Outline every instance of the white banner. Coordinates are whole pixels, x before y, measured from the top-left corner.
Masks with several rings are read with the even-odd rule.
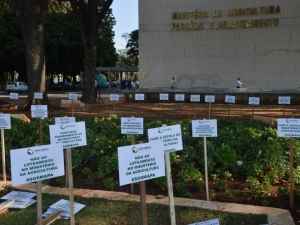
[[[205,95],[205,102],[208,103],[215,103],[215,96],[213,95]]]
[[[76,122],[75,117],[55,117],[55,123],[56,125],[61,124],[59,125],[64,124],[74,123]]]
[[[87,145],[86,134],[85,122],[75,122],[77,123],[65,124],[51,125],[49,126],[50,134],[50,143],[55,144],[62,144],[64,149],[67,149],[74,148]]]
[[[291,97],[289,96],[279,96],[278,99],[278,104],[281,105],[290,105],[291,103]]]
[[[129,117],[122,117],[121,120],[121,134],[130,134],[134,135],[143,134],[144,132],[144,120],[143,118]]]
[[[217,127],[217,120],[213,119],[214,120],[193,120],[192,123],[192,136],[195,137],[216,137],[218,136]]]
[[[9,99],[14,100],[18,100],[19,98],[19,94],[17,93],[11,92],[9,96]]]
[[[295,138],[300,137],[300,119],[278,119],[277,122],[277,135],[280,137],[288,137]]]
[[[260,105],[260,97],[249,97],[248,102],[249,105]]]
[[[48,117],[48,106],[46,105],[31,105],[31,117],[34,118],[38,118],[43,119]]]
[[[209,220],[207,221],[201,222],[190,224],[191,225],[220,225],[220,223],[219,219],[211,219],[213,220]]]
[[[231,104],[235,104],[236,102],[236,97],[235,96],[227,95],[225,97],[225,103]]]
[[[135,94],[135,100],[138,101],[144,101],[145,99],[145,95],[143,94]]]
[[[9,114],[0,113],[0,129],[11,129],[11,115]]]
[[[31,183],[39,181],[47,180],[52,178],[59,177],[64,175],[64,158],[63,149],[61,145],[45,145],[41,146],[37,146],[26,148],[12,150],[10,151],[11,165],[12,181],[13,185],[17,185]]]
[[[169,94],[160,94],[159,96],[159,100],[162,101],[168,101],[169,99]]]
[[[119,182],[120,186],[152,179],[159,177],[165,176],[165,171],[164,152],[160,148],[162,149],[161,142],[154,141],[156,142],[135,145],[120,147],[118,148]]]
[[[193,102],[200,102],[201,96],[199,95],[191,95],[190,97],[190,101]]]
[[[185,95],[183,94],[176,94],[175,97],[175,101],[182,102],[186,101],[185,100]]]
[[[41,100],[43,99],[43,93],[41,92],[34,92],[34,99]]]
[[[150,129],[148,130],[148,134],[149,142],[156,141],[158,141],[162,142],[162,146],[163,146],[162,150],[165,151],[172,151],[170,152],[183,150],[183,146],[181,129],[181,125],[175,125],[171,126],[164,126],[157,128]]]
[[[119,94],[111,94],[110,97],[110,101],[112,101],[115,102],[113,101],[117,102],[121,99],[120,98]]]

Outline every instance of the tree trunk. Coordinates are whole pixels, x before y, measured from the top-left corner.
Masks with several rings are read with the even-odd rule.
[[[96,43],[92,44],[85,44],[84,49],[84,75],[82,80],[83,84],[83,93],[82,98],[84,102],[89,103],[95,103],[96,99],[95,83],[96,63],[97,52]]]
[[[45,20],[48,12],[48,0],[16,0],[14,1],[18,22],[21,28],[24,41],[25,49],[26,67],[26,71],[29,85],[28,100],[28,105],[32,104],[33,94],[35,92],[46,92],[46,65],[45,67],[44,27]]]

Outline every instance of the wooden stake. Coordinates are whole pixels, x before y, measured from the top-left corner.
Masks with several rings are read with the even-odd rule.
[[[68,175],[69,191],[69,198],[70,216],[70,223],[71,225],[75,225],[74,205],[74,195],[73,191],[74,187],[73,180],[72,161],[72,150],[70,149],[68,149],[66,150],[67,154],[67,164],[68,172],[67,177]]]
[[[295,206],[295,183],[294,168],[295,156],[295,152],[294,145],[291,143],[289,143],[289,203],[290,209],[293,213],[294,212]]]
[[[208,167],[207,152],[207,139],[208,138],[204,137],[204,152],[205,168],[205,178],[206,194],[206,199],[207,201],[211,200],[209,198],[209,190],[208,175]]]
[[[212,109],[211,103],[209,103],[209,116],[208,114],[210,120],[211,117],[211,113]]]
[[[147,212],[146,195],[146,183],[147,182],[143,181],[139,183],[140,187],[140,197],[141,207],[142,223],[144,225],[148,225],[148,217]]]
[[[38,225],[42,225],[43,224],[42,213],[42,182],[40,181],[38,182],[37,183],[37,223]],[[42,121],[40,118],[39,123],[39,143],[42,144],[43,140],[43,128]]]
[[[1,136],[2,152],[2,164],[3,180],[4,184],[7,185],[7,181],[6,166],[6,158],[5,145],[4,130],[5,129],[1,129]]]
[[[171,225],[176,225],[176,221],[175,206],[173,190],[173,186],[171,172],[170,154],[170,152],[165,152],[165,156],[166,170],[167,177],[168,189],[169,203],[170,211],[170,215]]]

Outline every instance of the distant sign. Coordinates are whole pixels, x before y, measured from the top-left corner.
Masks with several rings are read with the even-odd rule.
[[[138,101],[144,101],[145,99],[145,95],[143,94],[135,94],[135,100]]]
[[[279,96],[278,99],[278,104],[281,105],[290,105],[291,103],[291,97],[289,96]]]
[[[41,92],[34,92],[34,99],[41,100],[43,99],[43,93]]]
[[[183,150],[183,144],[182,139],[181,126],[179,125],[175,125],[171,126],[164,126],[157,128],[150,129],[148,130],[148,134],[149,142],[155,141],[159,141],[162,142],[162,150],[165,151],[178,151]]]
[[[50,134],[50,143],[55,144],[62,144],[64,149],[74,148],[87,145],[86,133],[85,122],[77,122],[75,123],[65,124],[51,125],[49,126]]]
[[[122,117],[121,120],[121,133],[124,134],[130,134],[134,135],[143,134],[144,132],[144,120],[143,118],[127,117]]]
[[[36,193],[29,192],[17,191],[12,191],[2,197],[1,198],[1,199],[8,200],[14,200],[21,201],[25,199],[34,199],[32,198],[36,197]]]
[[[159,97],[160,101],[168,101],[169,99],[169,94],[160,94]]]
[[[300,137],[300,119],[278,119],[277,122],[277,135],[280,137],[288,137],[295,138]]]
[[[260,97],[249,97],[248,102],[249,105],[260,105]]]
[[[48,117],[48,106],[46,105],[31,105],[31,117],[34,118],[38,118],[43,119]]]
[[[193,102],[200,102],[200,95],[191,95],[190,97],[190,101]]]
[[[79,97],[79,94],[77,93],[68,93],[68,100],[77,101],[78,101]]]
[[[0,129],[11,129],[11,115],[9,114],[0,113]]]
[[[63,149],[61,145],[45,145],[41,146],[36,146],[32,147],[13,150],[10,151],[11,165],[12,181],[13,185],[17,185],[31,183],[39,181],[46,180],[64,175],[64,158]]]
[[[19,94],[17,93],[11,92],[9,96],[9,99],[14,100],[18,100],[19,98]]]
[[[190,224],[191,225],[220,225],[220,223],[219,219],[211,219],[213,220],[209,220],[207,221],[201,222]]]
[[[118,148],[119,182],[120,186],[152,179],[159,177],[165,176],[165,170],[164,153],[162,150],[158,150],[162,147],[160,142],[155,141],[149,143],[120,147]]]
[[[193,120],[192,123],[192,136],[195,137],[216,137],[218,136],[217,127],[217,120],[213,119],[215,120]]]
[[[110,97],[110,101],[114,102],[118,102],[120,99],[120,95],[118,94],[111,94]]]
[[[184,102],[185,100],[185,95],[183,94],[175,94],[175,101],[180,102]]]
[[[55,123],[56,125],[61,124],[65,124],[74,123],[76,122],[75,117],[55,117]]]
[[[235,96],[227,95],[225,97],[225,103],[231,104],[235,104],[236,102],[236,97]]]
[[[215,103],[215,96],[213,95],[205,95],[205,102],[208,103]]]

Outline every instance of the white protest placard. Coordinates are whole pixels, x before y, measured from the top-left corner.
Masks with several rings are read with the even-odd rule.
[[[162,150],[165,151],[170,151],[170,152],[183,150],[182,134],[181,129],[181,125],[174,125],[172,126],[163,126],[158,128],[148,129],[148,134],[149,142],[155,141],[159,141],[162,142],[162,146],[163,146]]]
[[[145,99],[145,95],[143,94],[135,94],[135,100],[138,101],[144,101]]]
[[[160,148],[162,149],[161,142],[155,141],[148,143],[128,146],[120,147],[118,148],[119,182],[120,186],[126,185],[128,184],[135,183],[152,179],[160,177],[165,176],[165,171],[164,152]]]
[[[17,93],[11,92],[9,96],[9,99],[14,100],[18,100],[19,98],[19,94]]]
[[[278,104],[281,105],[290,105],[291,103],[291,97],[289,96],[279,96],[278,99]]]
[[[235,104],[236,102],[236,97],[231,95],[226,95],[225,98],[225,103],[231,104]]]
[[[36,203],[36,200],[32,199],[25,199],[23,200],[9,200],[7,201],[12,201],[14,202],[10,205],[9,206],[8,208],[19,209],[24,209]]]
[[[48,117],[48,106],[46,105],[31,105],[31,117],[34,118],[38,118],[43,119]]]
[[[199,95],[191,95],[190,97],[190,101],[193,102],[200,102],[201,96]]]
[[[136,135],[143,134],[144,132],[144,120],[143,118],[129,117],[122,117],[121,120],[121,134],[125,134]]]
[[[55,123],[56,125],[60,124],[64,124],[75,123],[76,121],[75,117],[55,117]]]
[[[120,100],[120,95],[118,94],[111,94],[110,97],[110,101],[117,102]]]
[[[11,115],[9,114],[0,113],[0,129],[11,129]]]
[[[287,118],[285,119],[278,119],[277,122],[277,133],[278,137],[295,138],[300,137],[300,119],[291,119]]]
[[[43,99],[43,93],[41,92],[34,92],[34,99],[41,100]]]
[[[68,100],[77,101],[78,101],[79,97],[79,94],[77,93],[68,93]]]
[[[208,103],[215,103],[215,96],[213,95],[205,95],[205,102]]]
[[[175,101],[180,102],[184,102],[185,100],[185,95],[183,94],[175,94]]]
[[[1,198],[1,199],[8,200],[16,200],[21,201],[25,199],[34,199],[32,198],[36,197],[36,193],[20,191],[12,191],[2,197]]]
[[[53,144],[62,144],[64,149],[67,149],[74,148],[87,145],[86,133],[85,122],[74,122],[76,123],[64,124],[51,125],[49,126],[50,134],[50,143]]]
[[[159,94],[159,100],[162,101],[168,101],[169,99],[169,94],[161,93],[163,94]]]
[[[46,180],[64,175],[64,158],[63,149],[61,145],[43,145],[41,146],[37,146],[26,148],[12,150],[10,151],[11,165],[12,181],[13,185],[17,185],[31,183]]]
[[[248,102],[249,105],[260,105],[260,97],[249,97]]]
[[[217,125],[217,120],[213,119],[214,120],[193,120],[192,123],[192,136],[195,137],[216,137],[218,136]]]
[[[220,223],[219,219],[213,219],[211,220],[206,221],[190,224],[191,225],[220,225]]]
[[[57,212],[61,212],[60,215],[63,219],[69,219],[71,214],[70,213],[70,202],[67,200],[62,199],[49,206],[48,210],[43,214],[43,217],[46,218],[51,215],[52,215]],[[86,207],[85,205],[77,202],[74,202],[74,214],[76,214],[84,208]]]

